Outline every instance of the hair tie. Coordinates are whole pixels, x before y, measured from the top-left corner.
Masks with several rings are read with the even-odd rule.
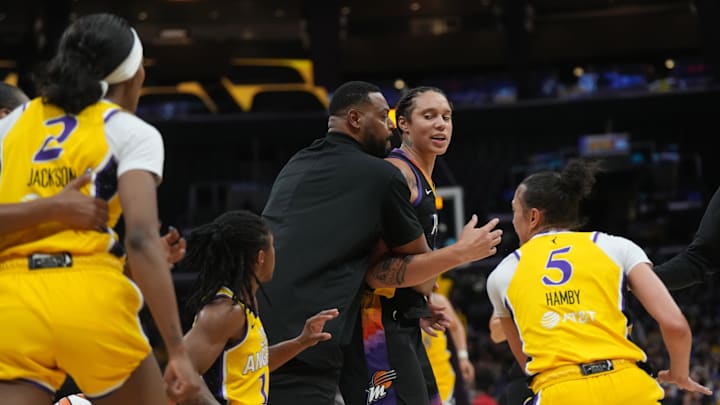
[[[130,28],[133,36],[133,43],[131,49],[125,59],[110,73],[102,80],[106,81],[109,84],[116,84],[128,80],[134,76],[141,67],[143,56],[143,49],[141,41],[136,32],[133,28]]]
[[[123,82],[133,77],[141,67],[143,58],[143,49],[142,44],[136,32],[133,28],[130,28],[133,36],[133,43],[129,52],[125,59],[110,73],[100,81],[102,92],[101,98],[104,98],[107,93],[109,85],[111,85]]]

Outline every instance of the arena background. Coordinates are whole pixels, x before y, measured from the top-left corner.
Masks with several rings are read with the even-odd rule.
[[[462,189],[464,212],[444,211],[445,243],[452,243],[455,216],[502,216],[506,236],[497,256],[449,273],[454,282],[450,297],[467,320],[471,358],[492,376],[491,392],[498,393],[504,383],[503,372],[512,360],[507,346],[490,343],[487,328],[490,306],[484,290],[484,279],[499,259],[517,246],[510,222],[510,199],[516,183],[531,170],[561,167],[570,156],[603,157],[612,169],[600,177],[596,190],[586,207],[590,228],[626,235],[642,245],[654,261],[661,261],[680,251],[690,240],[710,195],[720,184],[716,143],[720,97],[720,6],[716,0],[263,0],[155,0],[151,1],[33,0],[0,3],[0,78],[36,95],[30,76],[50,56],[65,25],[78,15],[106,10],[124,16],[136,27],[145,45],[147,78],[138,113],[162,131],[166,148],[165,179],[158,192],[162,224],[187,230],[227,209],[246,208],[260,212],[275,175],[292,154],[326,132],[325,108],[335,86],[346,80],[366,80],[379,84],[392,105],[407,87],[430,84],[445,89],[454,106],[454,135],[450,149],[435,168],[437,186]],[[698,379],[717,388],[720,381],[720,304],[712,277],[706,284],[674,293],[690,321],[695,335],[694,371]],[[639,310],[638,333],[657,368],[665,363],[656,325]],[[176,269],[174,275],[181,304],[194,273],[191,269]],[[671,390],[665,403],[702,404],[717,403],[717,399],[684,398]]]

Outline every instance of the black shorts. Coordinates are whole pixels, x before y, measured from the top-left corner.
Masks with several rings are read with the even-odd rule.
[[[338,384],[339,369],[319,368],[310,364],[297,359],[292,359],[271,373],[270,378],[268,405],[275,405],[302,404],[334,405]]]
[[[382,320],[385,333],[389,369],[377,370],[369,369],[362,340],[362,326],[359,318],[356,325],[351,345],[346,348],[344,364],[340,379],[340,389],[347,405],[356,405],[387,404],[430,405],[430,398],[439,398],[434,376],[421,337],[421,332],[417,319],[407,319],[390,310],[383,309]],[[387,391],[378,387],[379,375],[386,376]],[[397,401],[391,401],[393,396]]]
[[[528,399],[532,398],[534,394],[528,385],[527,378],[524,372],[515,361],[507,374],[508,382],[503,392],[498,401],[499,405],[524,405]]]

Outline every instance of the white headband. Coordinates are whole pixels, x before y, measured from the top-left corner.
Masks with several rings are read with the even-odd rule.
[[[102,89],[102,97],[104,97],[108,89],[109,85],[123,82],[133,77],[141,66],[143,55],[143,49],[142,44],[135,30],[131,27],[131,31],[133,35],[133,45],[127,57],[109,74],[102,80],[100,82]]]

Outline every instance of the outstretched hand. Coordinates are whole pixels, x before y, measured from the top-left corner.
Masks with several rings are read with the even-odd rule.
[[[167,233],[161,237],[167,253],[167,262],[172,265],[182,260],[186,252],[187,243],[185,239],[176,228],[170,226]]]
[[[172,270],[174,265],[185,257],[187,242],[175,227],[170,226],[167,233],[161,237],[162,244],[167,256],[167,260],[170,270]],[[128,261],[126,264],[126,274],[132,277],[132,271]]]
[[[309,318],[306,321],[302,332],[298,339],[301,344],[306,347],[311,347],[322,341],[326,341],[332,338],[332,335],[328,332],[323,331],[326,322],[337,317],[339,313],[338,309],[334,308],[332,309],[324,310]]]
[[[669,370],[662,370],[658,372],[657,381],[661,383],[668,383],[676,385],[680,389],[690,392],[696,392],[701,393],[705,395],[712,395],[713,392],[708,388],[701,385],[688,376],[677,378],[671,375]]]
[[[483,259],[493,255],[497,252],[497,245],[501,244],[503,231],[500,229],[493,229],[499,224],[499,219],[494,218],[481,227],[476,228],[478,221],[477,215],[473,214],[468,223],[464,226],[462,231],[456,244],[456,248],[459,249],[459,254],[464,260],[467,263]]]
[[[74,179],[68,183],[62,191],[50,198],[55,200],[59,207],[59,214],[57,220],[69,228],[77,230],[94,230],[103,232],[107,229],[108,211],[108,207],[107,202],[99,198],[94,198],[84,194],[80,191],[82,187],[89,183],[92,179],[92,173],[88,172]]]

